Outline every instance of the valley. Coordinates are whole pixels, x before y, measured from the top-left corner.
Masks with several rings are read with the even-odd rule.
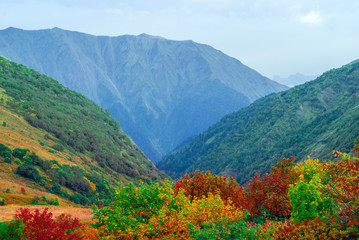
[[[58,65],[64,67],[80,65],[100,82],[93,83],[88,74],[85,82],[75,82],[82,77],[69,74],[56,66],[48,69],[46,65],[38,65],[44,54],[30,59],[23,53],[23,59],[56,74],[66,83],[84,94],[74,92],[53,79],[30,68],[0,56],[0,239],[37,239],[41,236],[46,238],[71,239],[276,239],[353,239],[359,237],[358,218],[359,114],[359,59],[339,68],[330,70],[313,80],[289,89],[271,81],[233,59],[208,46],[186,41],[176,42],[146,35],[113,38],[99,37],[57,29],[42,31],[44,41],[50,32],[68,37],[66,44],[82,48],[72,38],[98,45],[98,51],[120,44],[134,44],[141,53],[123,54],[129,58],[123,64],[134,68],[125,73],[115,73],[115,66],[104,64],[106,71],[81,61]],[[167,58],[186,69],[176,78],[164,65]],[[179,55],[169,56],[158,50],[165,47],[161,44],[170,46],[171,51],[192,56],[177,62]],[[81,52],[67,49],[60,40],[62,54],[69,54],[68,61]],[[153,81],[145,81],[140,73],[149,71]],[[3,33],[26,34],[20,29],[7,29]],[[210,61],[214,56],[227,67]],[[18,57],[21,51],[5,49]],[[135,145],[142,137],[144,145]],[[163,72],[148,67],[153,64]],[[123,129],[133,134],[131,139]],[[110,57],[103,53],[94,56]],[[114,84],[113,79],[118,79],[119,85]],[[150,59],[142,56],[151,53]],[[108,107],[107,111],[96,104]],[[87,58],[83,51],[81,60]],[[101,72],[108,77],[98,77]],[[103,46],[102,41],[112,43]],[[102,61],[95,57],[97,65]],[[133,75],[142,81],[134,81]],[[86,98],[91,96],[97,103]],[[132,124],[135,131],[128,130]],[[230,65],[238,70],[233,72]]]
[[[149,159],[155,163],[187,139],[199,134],[227,114],[247,106],[255,100],[271,93],[288,89],[289,88],[267,78],[233,58],[207,45],[189,41],[176,41],[144,34],[136,36],[127,35],[114,37],[98,36],[56,28],[30,31],[13,28],[0,30],[0,55],[53,78],[69,89],[79,92],[110,112],[112,117],[121,123],[121,128],[136,143]]]

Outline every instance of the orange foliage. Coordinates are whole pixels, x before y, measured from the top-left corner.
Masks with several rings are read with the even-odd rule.
[[[176,197],[176,204],[182,207],[177,211],[174,211],[166,205],[155,215],[150,219],[148,225],[141,225],[138,230],[143,232],[142,236],[149,236],[148,232],[156,233],[155,236],[151,236],[159,239],[163,238],[170,239],[189,239],[188,232],[188,224],[195,230],[200,228],[204,224],[210,222],[215,222],[221,219],[226,219],[227,222],[236,222],[244,219],[243,212],[238,208],[230,204],[225,204],[219,195],[214,195],[209,193],[208,197],[202,198],[195,198],[191,201],[181,192]],[[144,237],[142,238],[146,239],[148,238]]]
[[[325,222],[319,218],[312,220],[307,220],[300,222],[291,223],[286,221],[281,226],[277,228],[275,232],[272,236],[274,240],[284,240],[313,239],[355,239],[359,236],[359,232],[351,228],[344,231],[343,230],[339,230],[333,227],[329,224]]]
[[[221,199],[227,204],[230,200],[235,206],[239,207],[242,206],[243,196],[243,188],[239,186],[235,179],[231,177],[227,178],[226,177],[213,175],[208,171],[203,175],[198,169],[193,174],[192,179],[187,173],[179,180],[176,183],[173,187],[175,194],[178,194],[181,189],[183,189],[186,196],[192,201],[196,198],[208,197],[210,193],[216,195],[220,195]]]
[[[352,155],[334,151],[335,156],[341,156],[341,160],[337,162],[326,162],[323,167],[327,174],[325,179],[326,185],[322,190],[324,194],[333,200],[334,206],[337,212],[338,220],[342,228],[346,228],[353,225],[359,225],[359,156],[350,156]],[[356,144],[353,149],[355,154],[359,154],[359,148]]]
[[[296,173],[291,169],[294,165],[294,157],[290,158],[282,158],[281,161],[274,166],[271,173],[266,175],[262,178],[259,177],[259,174],[255,175],[245,186],[244,197],[245,201],[242,201],[242,206],[248,210],[252,216],[259,216],[263,211],[273,217],[290,217],[292,207],[288,195],[289,185],[296,181],[297,177]]]

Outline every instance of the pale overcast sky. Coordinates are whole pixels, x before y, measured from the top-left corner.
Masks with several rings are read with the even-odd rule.
[[[189,40],[210,45],[227,54],[238,59],[243,63],[270,78],[277,74],[284,77],[298,72],[307,75],[316,75],[332,68],[339,67],[351,61],[359,58],[359,0],[6,0],[0,0],[0,30],[11,26],[28,30],[58,27],[65,29],[78,31],[96,35],[104,35],[115,36],[127,34],[136,35],[143,33],[159,36],[174,40]]]

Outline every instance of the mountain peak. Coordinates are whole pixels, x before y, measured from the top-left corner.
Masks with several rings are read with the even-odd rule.
[[[160,36],[155,36],[144,33],[137,35],[137,37],[147,38],[152,39],[160,39],[164,40],[166,39]]]
[[[152,160],[158,160],[187,138],[198,134],[220,119],[226,114],[238,110],[258,98],[287,88],[261,75],[252,69],[242,64],[237,60],[205,44],[199,44],[192,41],[174,41],[146,34],[135,36],[128,35],[114,37],[102,36],[101,37],[54,28],[50,30],[32,31],[24,31],[20,36],[16,34],[5,34],[0,30],[0,42],[5,43],[0,46],[0,54],[54,78],[67,87],[81,93],[111,112],[112,116],[120,122],[122,128],[146,154]]]

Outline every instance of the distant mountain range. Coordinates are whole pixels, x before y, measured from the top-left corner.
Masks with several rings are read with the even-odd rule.
[[[127,35],[115,37],[95,36],[77,32],[68,31],[57,28],[44,30],[28,31],[12,28],[0,31],[0,54],[13,61],[23,64],[57,80],[65,86],[86,96],[108,110],[115,119],[119,120],[122,128],[154,163],[175,148],[179,144],[192,136],[199,134],[226,114],[236,111],[248,105],[255,100],[271,93],[284,90],[288,88],[263,76],[236,60],[209,46],[189,41],[173,41],[147,35],[131,36]]]
[[[274,75],[273,80],[289,87],[294,87],[294,86],[302,84],[308,81],[313,80],[319,76],[313,75],[309,76],[301,74],[302,73],[297,73],[291,75],[286,78],[285,77],[275,76]]]
[[[283,157],[295,156],[297,161],[305,160],[309,154],[313,158],[319,158],[323,159],[333,157],[331,153],[333,149],[345,152],[349,152],[355,140],[359,139],[359,59],[338,69],[330,70],[314,80],[292,88],[284,92],[269,95],[256,101],[249,106],[226,116],[197,137],[191,143],[169,156],[157,166],[175,179],[197,169],[204,170],[209,170],[214,174],[232,176],[236,178],[239,183],[244,183],[257,172],[262,173],[268,172],[270,168]]]

